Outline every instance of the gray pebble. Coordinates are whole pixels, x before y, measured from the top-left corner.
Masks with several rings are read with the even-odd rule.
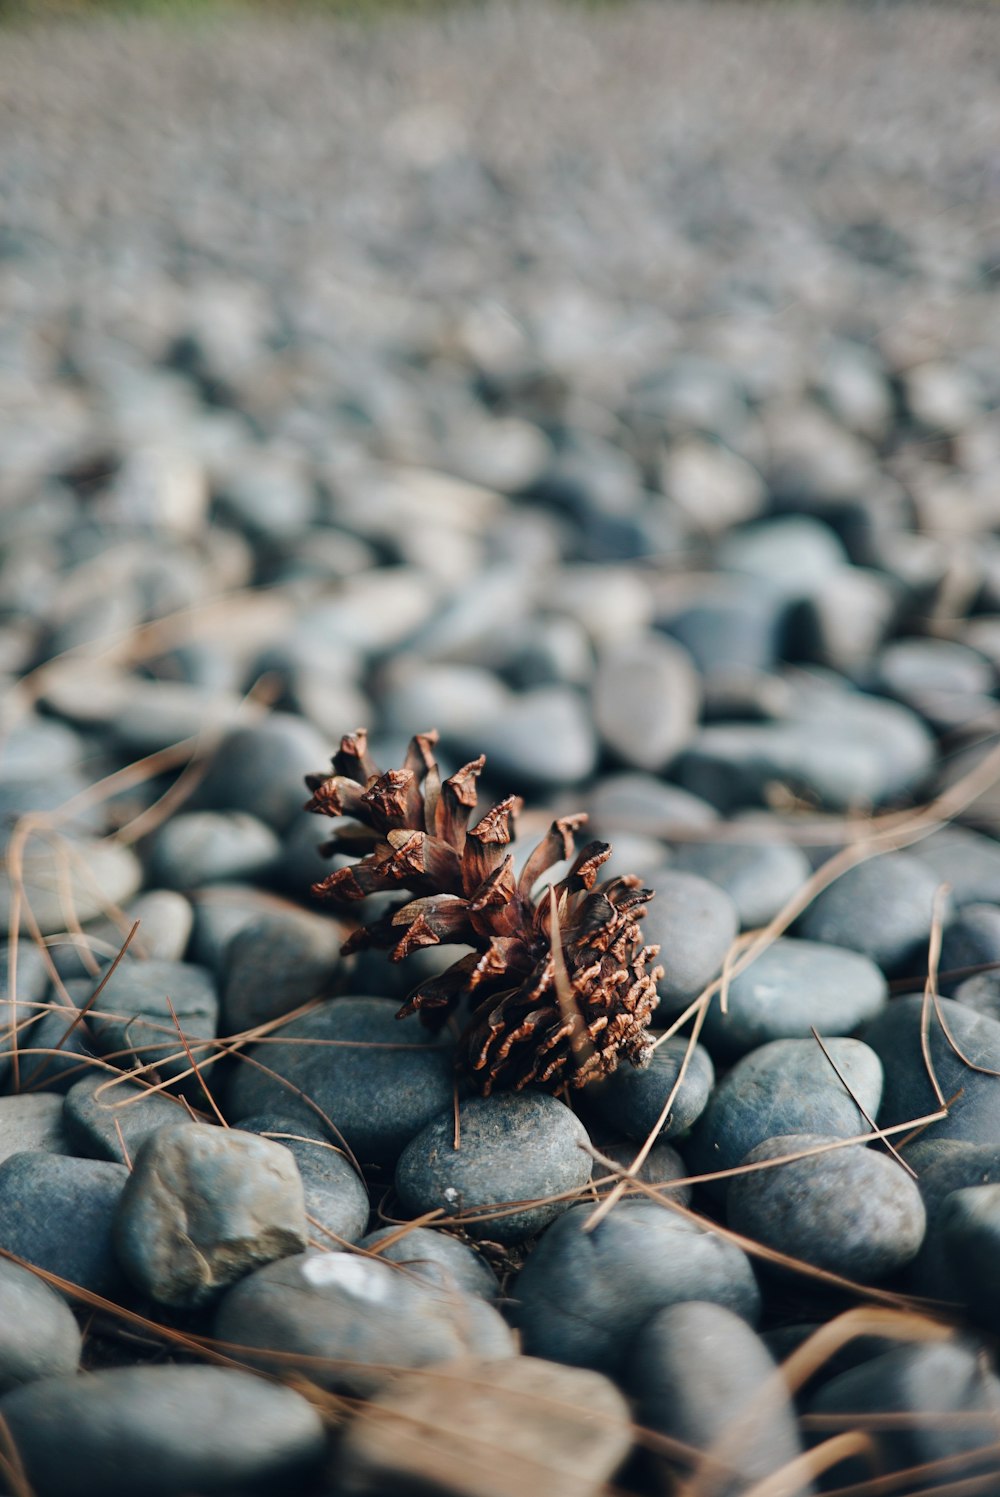
[[[808,940],[844,947],[868,956],[888,974],[917,973],[926,968],[926,951],[932,924],[935,897],[940,881],[934,871],[910,853],[891,853],[851,868],[831,885],[819,893],[797,924],[801,935]],[[946,899],[941,910],[946,919],[949,907]]]
[[[293,1390],[236,1369],[204,1366],[148,1366],[95,1371],[84,1377],[47,1379],[5,1396],[0,1407],[36,1497],[131,1497],[140,1490],[150,1497],[180,1497],[193,1492],[214,1494],[303,1490],[319,1470],[325,1444],[321,1418],[308,1401]]]
[[[613,839],[617,833],[626,832],[668,840],[677,828],[709,826],[718,819],[718,812],[708,802],[677,786],[641,773],[622,773],[601,778],[587,800],[591,828],[596,835]]]
[[[962,700],[990,695],[996,684],[996,673],[991,664],[975,650],[950,640],[909,638],[896,640],[885,647],[873,662],[870,676],[873,689],[906,704],[936,726],[949,726],[956,706],[961,707]]]
[[[129,1172],[124,1166],[104,1161],[78,1159],[37,1152],[25,1152],[10,1156],[0,1166],[0,1248],[83,1289],[114,1299],[122,1292],[123,1282],[112,1247],[112,1220]]]
[[[783,907],[809,876],[811,869],[805,853],[794,844],[776,841],[739,842],[735,840],[684,844],[675,850],[670,865],[675,871],[694,874],[716,884],[727,893],[736,905],[742,929],[755,929],[768,923]]]
[[[1000,1296],[997,1283],[996,1265],[1000,1242],[1000,1184],[988,1184],[960,1189],[949,1194],[944,1203],[936,1227],[950,1272],[962,1291],[961,1297],[973,1321],[994,1332],[1000,1325]]]
[[[710,1461],[694,1464],[699,1488],[712,1497],[737,1497],[751,1485],[771,1475],[802,1453],[796,1418],[790,1395],[764,1342],[739,1315],[719,1304],[694,1301],[661,1308],[640,1331],[632,1347],[627,1374],[628,1386],[636,1398],[638,1423],[719,1461],[726,1474],[713,1469]],[[800,1485],[785,1487],[790,1497],[799,1497],[812,1487]],[[677,1471],[677,1466],[659,1457],[655,1463]]]
[[[197,806],[219,811],[249,812],[278,832],[284,831],[297,816],[308,797],[303,783],[306,773],[322,771],[330,759],[332,748],[309,722],[287,713],[273,713],[261,722],[235,730],[223,740],[197,793]]]
[[[115,743],[128,758],[135,758],[156,752],[168,746],[202,734],[217,734],[232,722],[240,710],[240,698],[234,693],[178,681],[146,680],[133,678],[119,708],[108,721],[106,730]]]
[[[912,1178],[888,1156],[857,1143],[732,1179],[727,1194],[727,1218],[732,1229],[766,1246],[827,1271],[865,1282],[876,1282],[906,1265],[918,1252],[925,1230],[925,1213],[919,1190]],[[830,1141],[826,1135],[800,1133],[774,1136],[751,1150],[742,1162],[746,1164],[777,1159]]]
[[[795,657],[813,661],[852,676],[863,670],[890,630],[899,611],[897,591],[884,573],[855,566],[843,566],[817,583],[792,613],[787,626],[788,651]]]
[[[771,672],[776,667],[780,653],[782,621],[786,605],[780,594],[756,578],[712,578],[695,596],[661,612],[656,621],[689,653],[702,677],[707,681]]]
[[[693,1171],[702,1174],[735,1168],[754,1147],[777,1135],[809,1133],[841,1138],[863,1135],[870,1127],[857,1103],[872,1120],[877,1114],[883,1090],[883,1068],[877,1056],[863,1041],[847,1038],[826,1038],[824,1046],[846,1082],[846,1088],[815,1039],[781,1039],[759,1046],[737,1062],[713,1090],[686,1152]],[[715,1189],[723,1194],[729,1182],[719,1181]]]
[[[685,1161],[677,1150],[669,1144],[657,1142],[652,1148],[634,1177],[636,1181],[655,1186],[670,1185],[670,1199],[687,1206],[691,1196],[691,1186],[679,1183],[675,1187],[672,1182],[683,1182],[689,1174]],[[638,1141],[600,1143],[600,1153],[626,1170],[631,1169],[638,1152]],[[599,1195],[607,1194],[614,1188],[620,1176],[611,1174],[599,1161],[594,1163],[592,1185]],[[638,1198],[650,1199],[633,1187],[627,1192]],[[599,1182],[603,1179],[607,1182],[603,1186]]]
[[[129,848],[112,841],[101,841],[80,837],[71,842],[67,868],[65,859],[57,850],[34,840],[25,852],[23,867],[24,896],[43,936],[62,931],[73,916],[83,924],[105,913],[108,906],[126,904],[138,890],[142,881],[142,868],[136,856]],[[0,872],[0,924],[8,925],[12,913],[12,889],[6,869]],[[21,902],[20,929],[27,930],[28,915],[26,905]]]
[[[923,1136],[928,1140],[959,1140],[979,1144],[1000,1143],[1000,1079],[988,1072],[1000,1069],[1000,1023],[944,997],[930,1013],[928,1033],[929,1053],[938,1084],[949,1105],[946,1117],[930,1125]],[[922,1049],[921,1030],[924,1001],[921,993],[896,998],[864,1032],[864,1039],[881,1058],[887,1077],[878,1121],[882,1127],[902,1123],[937,1111],[940,1103],[928,1077]],[[942,1030],[938,1012],[961,1053],[984,1071],[971,1068],[957,1055]]]
[[[0,1394],[40,1378],[73,1374],[78,1367],[82,1345],[82,1337],[75,1318],[65,1301],[40,1278],[29,1270],[6,1259],[0,1259]]]
[[[5,730],[0,748],[0,777],[4,780],[44,779],[55,778],[72,769],[85,757],[83,740],[72,728],[52,720],[25,714]]]
[[[253,814],[242,811],[190,811],[175,816],[151,835],[148,852],[149,878],[167,888],[186,889],[209,883],[258,877],[268,872],[280,854],[281,844],[273,830]]]
[[[226,946],[226,973],[222,993],[222,1027],[225,1034],[240,1033],[289,1012],[329,989],[337,974],[342,932],[336,921],[302,911],[259,915],[240,926]]]
[[[606,647],[599,658],[593,685],[592,709],[597,730],[604,744],[623,762],[638,769],[652,771],[665,767],[686,744],[697,726],[701,696],[699,680],[692,661],[679,645],[660,634],[651,633]]]
[[[459,1147],[454,1148],[455,1120],[451,1107],[433,1119],[404,1149],[396,1166],[395,1185],[404,1209],[417,1216],[440,1207],[450,1216],[563,1193],[585,1186],[591,1175],[591,1160],[584,1147],[589,1141],[585,1128],[573,1112],[556,1098],[540,1093],[503,1093],[463,1101],[458,1107]],[[561,1201],[518,1210],[480,1223],[474,1213],[465,1222],[470,1233],[506,1243],[517,1243],[543,1229],[568,1203]]]
[[[738,1247],[710,1231],[703,1231],[666,1208],[651,1202],[621,1202],[590,1234],[583,1230],[594,1208],[578,1205],[556,1220],[533,1251],[512,1288],[511,1318],[523,1337],[525,1352],[569,1364],[598,1368],[615,1377],[624,1369],[634,1338],[656,1311],[670,1304],[696,1299],[721,1303],[752,1323],[758,1318],[760,1297],[749,1259]]]
[[[911,1265],[908,1276],[917,1293],[959,1304],[966,1304],[968,1300],[966,1280],[957,1272],[941,1228],[947,1203],[954,1192],[1000,1185],[1000,1144],[979,1145],[952,1140],[928,1140],[906,1149],[905,1157],[918,1172],[918,1182],[927,1215],[927,1230],[919,1253]]]
[[[995,969],[962,979],[952,988],[952,996],[956,1002],[994,1020],[1000,1020],[1000,971]]]
[[[939,985],[942,992],[951,993],[962,978],[970,975],[969,970],[979,967],[1000,968],[1000,904],[973,903],[965,906],[948,922],[943,931],[939,965]]]
[[[764,520],[730,531],[715,549],[715,562],[724,572],[756,578],[786,599],[796,599],[807,595],[847,562],[846,552],[834,531],[827,525],[809,516],[800,515]]]
[[[62,1096],[56,1093],[39,1091],[0,1098],[0,1161],[18,1153],[36,1151],[54,1154],[66,1154],[71,1152],[71,1144],[64,1126]]]
[[[823,1036],[848,1034],[883,1010],[889,994],[882,971],[868,957],[840,946],[792,938],[777,938],[731,980],[725,1014],[717,997],[709,1008],[702,1038],[714,1055],[733,1057],[746,1053],[767,1042],[780,1039],[806,1039],[815,1027]]]
[[[666,1100],[675,1084],[690,1045],[685,1038],[675,1037],[658,1045],[646,1067],[638,1070],[625,1062],[605,1081],[592,1089],[592,1099],[605,1119],[628,1138],[643,1141],[656,1126]],[[682,1082],[658,1137],[665,1140],[687,1132],[704,1110],[715,1080],[714,1068],[707,1052],[698,1044],[693,1049]]]
[[[274,1114],[258,1114],[240,1121],[241,1131],[261,1135],[281,1144],[294,1157],[302,1181],[309,1234],[324,1251],[358,1240],[366,1230],[370,1214],[370,1203],[365,1182],[339,1148],[327,1140],[316,1128],[317,1120],[311,1125],[295,1119]]]
[[[582,695],[568,687],[544,687],[516,696],[497,717],[477,722],[473,731],[453,735],[450,744],[454,751],[468,757],[485,752],[489,777],[503,786],[555,789],[587,780],[597,765],[597,740]]]
[[[440,1288],[451,1290],[457,1289],[493,1302],[499,1296],[500,1288],[496,1275],[483,1256],[467,1243],[445,1231],[429,1227],[406,1229],[392,1225],[370,1233],[358,1242],[360,1247],[388,1261],[406,1266],[410,1271]]]
[[[224,1297],[215,1316],[214,1335],[222,1340],[255,1350],[246,1357],[270,1372],[277,1364],[286,1375],[295,1368],[295,1355],[303,1357],[302,1372],[321,1386],[367,1396],[386,1382],[392,1371],[473,1356],[500,1358],[514,1354],[513,1337],[498,1313],[477,1296],[435,1288],[389,1264],[353,1253],[307,1253],[273,1263],[241,1280]],[[285,1353],[277,1363],[273,1353]]]
[[[116,1210],[114,1235],[117,1257],[136,1286],[156,1302],[177,1308],[198,1307],[217,1297],[220,1291],[258,1266],[303,1250],[307,1240],[302,1183],[290,1152],[270,1140],[236,1130],[184,1124],[156,1130],[140,1149]]]
[[[70,1148],[79,1155],[123,1163],[133,1160],[148,1136],[161,1128],[192,1120],[189,1112],[179,1100],[163,1092],[153,1092],[114,1073],[98,1070],[73,1083],[65,1097],[61,1120]],[[122,1138],[128,1154],[128,1161],[122,1151]]]
[[[37,1009],[30,1021],[22,1025],[17,1036],[17,1071],[20,1088],[26,1092],[42,1086],[49,1092],[64,1092],[92,1068],[96,1049],[88,1024],[79,1020],[79,1008],[93,992],[94,981],[66,983],[66,990],[70,1000],[67,1006],[53,1001]],[[6,1056],[9,1079],[13,1085],[14,1063],[9,1035],[1,1043]]]
[[[393,1162],[406,1144],[436,1115],[451,1105],[453,1086],[453,1056],[450,1046],[432,1038],[417,1019],[396,1021],[397,1004],[390,1000],[367,997],[345,997],[327,1002],[280,1028],[280,1043],[255,1045],[248,1052],[250,1059],[268,1067],[269,1075],[250,1064],[238,1067],[229,1090],[227,1116],[233,1122],[255,1113],[272,1111],[291,1116],[304,1116],[312,1124],[325,1114],[361,1161]],[[302,1106],[296,1091],[300,1091],[321,1109],[320,1115]],[[296,1040],[319,1042],[297,1045]]]
[[[210,969],[220,980],[225,976],[228,946],[236,932],[262,916],[288,913],[298,907],[248,883],[226,881],[201,887],[191,892],[195,921],[191,944],[191,960]],[[329,864],[325,859],[320,868],[320,876],[329,870]]]
[[[949,884],[953,903],[958,910],[969,904],[1000,904],[1000,842],[970,828],[954,824],[942,828],[918,844],[917,851],[922,861],[932,868],[940,880]]]
[[[652,876],[651,885],[657,893],[641,926],[646,943],[659,944],[664,975],[657,985],[661,1000],[658,1014],[668,1018],[680,1013],[721,970],[727,952],[739,929],[739,919],[736,908],[729,895],[715,885],[693,874],[675,872],[668,868]]]
[[[211,975],[199,965],[151,960],[140,962],[123,962],[111,975],[87,1021],[96,1043],[104,1054],[115,1057],[117,1065],[127,1065],[130,1056],[156,1068],[162,1077],[177,1076],[191,1068],[178,1029],[178,1024],[197,1061],[207,1060],[212,1050],[205,1042],[216,1038],[218,1019],[218,1001]]]

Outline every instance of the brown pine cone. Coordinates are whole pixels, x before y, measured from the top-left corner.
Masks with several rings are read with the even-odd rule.
[[[349,817],[322,851],[358,856],[359,861],[339,869],[314,886],[314,893],[353,902],[377,891],[404,889],[411,894],[374,923],[355,930],[343,947],[345,954],[370,946],[386,949],[395,962],[422,946],[456,942],[476,948],[442,974],[416,987],[398,1017],[418,1012],[426,1023],[438,1028],[467,996],[472,1010],[458,1041],[458,1064],[487,1096],[494,1087],[580,1087],[615,1070],[621,1053],[636,1067],[646,1064],[651,1050],[647,1028],[658,999],[655,984],[663,968],[647,966],[659,948],[643,945],[639,924],[651,894],[632,876],[597,883],[597,873],[612,851],[607,843],[591,841],[577,855],[567,875],[534,899],[531,891],[548,868],[574,854],[574,832],[587,820],[584,815],[559,818],[516,878],[509,846],[523,801],[509,796],[470,827],[483,755],[443,781],[433,756],[436,732],[415,735],[402,768],[381,774],[368,755],[366,733],[362,730],[343,738],[330,777],[308,775],[309,810],[332,817]]]

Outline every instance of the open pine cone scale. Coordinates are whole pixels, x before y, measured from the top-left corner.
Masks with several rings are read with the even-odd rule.
[[[313,886],[317,894],[352,903],[378,892],[405,890],[411,895],[348,937],[343,953],[376,946],[397,962],[424,945],[459,944],[474,947],[443,973],[417,986],[398,1016],[414,1014],[438,1028],[467,1000],[471,1011],[459,1038],[458,1062],[486,1095],[495,1087],[583,1085],[614,1070],[622,1053],[634,1065],[644,1065],[650,1054],[648,1023],[658,1000],[655,984],[663,969],[649,966],[659,948],[643,945],[639,924],[651,893],[630,876],[597,883],[611,848],[595,840],[578,851],[567,874],[536,900],[532,892],[548,870],[572,857],[583,814],[556,819],[517,877],[510,848],[522,799],[509,795],[473,824],[482,755],[443,781],[433,755],[437,733],[418,734],[412,739],[402,768],[381,774],[368,752],[365,732],[344,736],[330,776],[307,776],[312,796],[306,809],[344,819],[323,850],[359,858]]]

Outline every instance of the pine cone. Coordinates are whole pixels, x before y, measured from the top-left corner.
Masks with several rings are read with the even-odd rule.
[[[442,974],[418,985],[398,1014],[400,1019],[417,1011],[430,1026],[439,1028],[467,996],[472,1012],[460,1036],[457,1061],[487,1096],[494,1087],[580,1087],[615,1070],[621,1053],[640,1068],[652,1051],[646,1027],[658,1000],[655,984],[663,969],[646,967],[659,948],[643,945],[639,924],[651,894],[632,876],[597,883],[598,870],[610,855],[610,845],[593,840],[578,853],[567,875],[534,901],[531,891],[545,871],[575,852],[574,833],[587,819],[583,814],[557,819],[516,878],[509,846],[523,801],[510,795],[471,826],[483,755],[443,781],[433,756],[435,731],[413,737],[402,768],[381,774],[368,755],[366,733],[344,736],[330,776],[307,776],[312,798],[305,808],[332,817],[350,817],[321,851],[360,857],[313,886],[316,894],[352,902],[378,891],[405,889],[412,895],[348,937],[344,954],[372,946],[387,950],[393,962],[424,946],[459,942],[476,948]]]

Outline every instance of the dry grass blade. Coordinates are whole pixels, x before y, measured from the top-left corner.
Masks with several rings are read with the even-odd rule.
[[[228,1129],[229,1125],[218,1106],[211,1091],[193,1054],[187,1037],[184,1032],[169,996],[165,995],[165,1000],[171,1019],[175,1026],[185,1054],[196,1077],[199,1085],[218,1123],[224,1128]]]
[[[921,1051],[927,1076],[940,1106],[945,1107],[945,1098],[934,1067],[931,1052],[929,1031],[931,1008],[937,1009],[937,988],[943,924],[942,909],[943,900],[948,891],[948,885],[942,885],[935,891],[928,955],[928,971],[924,989],[921,1009],[920,1032]]]
[[[870,1437],[859,1431],[850,1431],[838,1435],[810,1450],[806,1451],[768,1476],[746,1488],[740,1497],[798,1497],[809,1483],[849,1456],[865,1456],[874,1468],[878,1450]]]

